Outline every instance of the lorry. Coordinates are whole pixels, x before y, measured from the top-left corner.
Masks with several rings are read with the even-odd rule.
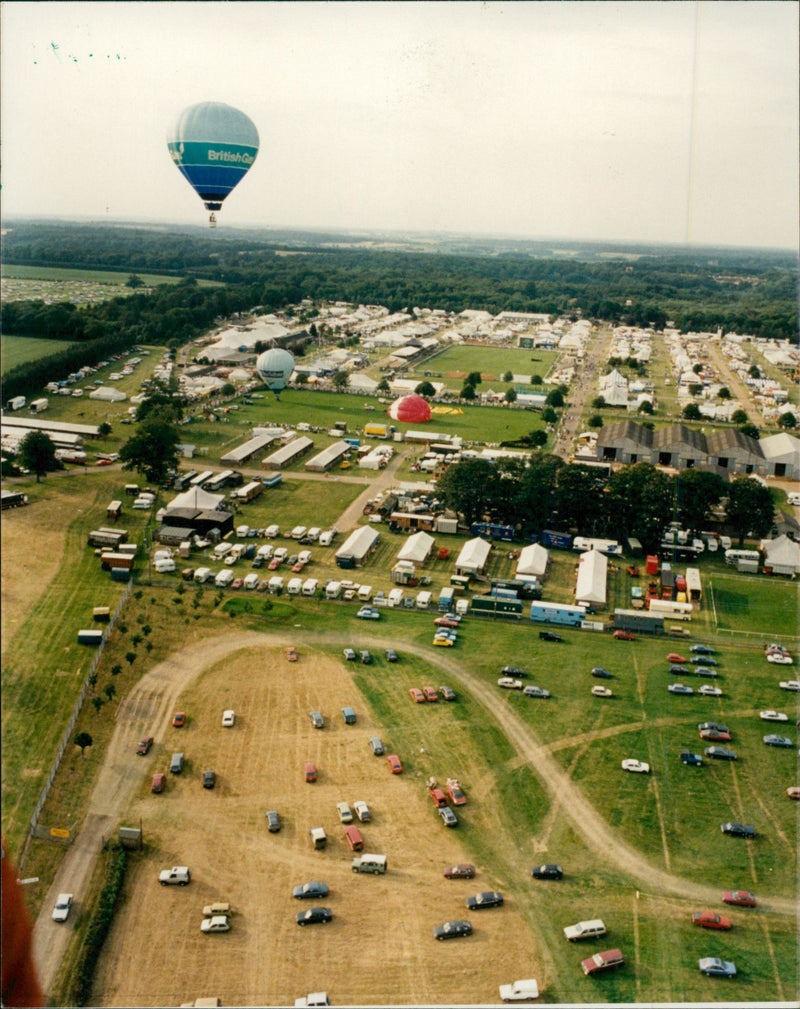
[[[535,979],[524,979],[515,981],[509,984],[504,984],[499,986],[499,992],[501,1000],[506,1003],[510,1002],[525,1001],[538,998],[539,994],[538,984]]]
[[[387,856],[378,854],[373,854],[365,853],[359,856],[354,857],[351,863],[351,868],[353,872],[361,873],[384,874],[387,868]]]
[[[188,867],[184,866],[174,866],[170,869],[163,870],[159,874],[159,881],[162,886],[176,884],[182,886],[187,885],[191,879],[191,873]]]

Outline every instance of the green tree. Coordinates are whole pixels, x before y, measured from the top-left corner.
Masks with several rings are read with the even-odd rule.
[[[74,738],[74,744],[80,748],[82,757],[84,758],[85,748],[93,745],[93,737],[87,731],[79,731]]]
[[[55,455],[56,447],[48,435],[42,431],[33,430],[27,433],[20,444],[19,459],[21,465],[36,474],[37,484],[44,474],[61,467]]]
[[[110,424],[106,422],[102,422],[98,427],[98,433],[100,437],[106,437],[112,432],[112,428]]]
[[[462,514],[467,524],[480,520],[489,510],[493,497],[493,485],[497,478],[497,470],[491,463],[481,459],[468,459],[448,467],[439,480],[437,486],[437,493],[447,507]]]
[[[748,421],[748,422],[742,425],[739,429],[742,433],[756,440],[760,440],[760,432],[757,426],[753,423]]]
[[[741,547],[746,536],[750,535],[758,539],[767,535],[772,527],[774,515],[774,505],[769,489],[750,477],[742,477],[733,481],[730,486],[726,514],[727,520],[738,537],[739,546]]]
[[[295,384],[299,386],[304,386],[308,384],[309,378],[308,374],[304,372],[299,372],[296,376],[295,380]]]
[[[98,714],[104,703],[101,697],[97,696],[93,696],[91,702],[97,714]]]
[[[742,409],[738,409],[734,411],[731,417],[731,421],[735,424],[740,425],[744,424],[748,422],[748,416],[746,412]]]
[[[754,364],[749,368],[748,373],[749,377],[756,379],[761,378],[761,371],[758,365]]]
[[[116,693],[116,686],[113,682],[107,684],[104,688],[104,693],[110,702]]]
[[[482,376],[479,370],[469,373],[465,381],[466,383],[475,387],[482,383]]]
[[[132,438],[121,447],[120,456],[125,470],[135,470],[140,473],[150,482],[161,485],[166,480],[169,470],[177,469],[179,436],[177,428],[173,424],[155,419],[142,424]]]
[[[703,370],[703,366],[701,363],[697,363],[693,366],[692,370],[694,374],[701,374]]]
[[[703,388],[702,384],[696,383],[691,383],[688,387],[690,394],[694,397],[699,396],[702,392]]]
[[[727,386],[722,386],[719,390],[717,394],[718,398],[724,400],[732,399],[730,390]]]
[[[543,380],[542,376],[538,374],[534,374],[531,378],[531,385],[537,386],[542,384]]]
[[[474,386],[469,383],[464,383],[460,392],[460,398],[468,400],[475,400],[477,396]]]
[[[130,651],[126,653],[125,657],[129,664],[132,665],[136,658],[136,651]]]
[[[349,373],[344,371],[337,371],[333,376],[331,380],[334,389],[340,392],[344,391],[349,386]]]
[[[512,404],[517,401],[517,394],[516,390],[512,388],[508,388],[505,393],[504,398],[507,403]]]
[[[606,402],[604,396],[599,395],[593,399],[591,403],[592,408],[597,409],[601,409],[606,406]]]
[[[554,407],[563,407],[564,403],[564,395],[560,388],[557,388],[548,393],[546,397],[546,404]]]
[[[607,482],[608,491],[602,509],[607,518],[608,531],[616,537],[631,536],[639,539],[645,548],[651,550],[657,547],[661,540],[662,531],[670,520],[673,506],[673,492],[671,480],[649,463],[638,463],[613,472]]]
[[[547,433],[542,429],[537,429],[532,432],[530,436],[531,444],[537,447],[541,447],[545,445],[547,441]]]
[[[550,406],[546,406],[542,411],[542,420],[547,424],[551,424],[556,422],[558,418],[556,411]]]
[[[125,286],[134,289],[144,286],[144,281],[138,275],[134,274],[130,274],[125,282]]]
[[[683,417],[688,420],[700,420],[702,416],[698,404],[694,403],[690,403],[683,409]]]
[[[602,416],[598,414],[594,414],[589,418],[588,423],[589,428],[600,428],[604,426],[604,422]]]
[[[389,392],[390,388],[388,380],[384,376],[378,384],[377,391],[382,392]]]
[[[417,385],[414,390],[415,394],[425,397],[430,397],[435,396],[436,392],[435,388],[429,381],[425,380]]]
[[[638,408],[638,412],[648,415],[652,415],[654,412],[654,408],[652,403],[650,400],[644,399],[640,404]]]
[[[692,468],[682,471],[675,479],[675,490],[678,516],[685,527],[695,532],[700,531],[705,524],[711,509],[720,502],[726,492],[726,483],[718,474]]]
[[[176,377],[165,380],[154,378],[147,390],[147,398],[138,405],[136,413],[137,423],[141,425],[144,421],[157,420],[170,424],[177,423],[184,418],[186,401],[179,393]]]
[[[220,395],[227,397],[233,396],[236,392],[236,388],[234,384],[230,382],[226,382],[220,389]]]
[[[785,429],[795,429],[797,426],[797,421],[795,416],[791,411],[787,411],[779,415],[778,422],[779,426]]]
[[[503,382],[509,383],[513,381],[513,372],[508,369],[502,377]]]

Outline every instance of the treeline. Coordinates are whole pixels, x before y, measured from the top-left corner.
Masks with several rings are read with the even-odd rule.
[[[692,469],[670,477],[647,462],[617,469],[607,477],[595,467],[567,463],[555,456],[533,454],[529,460],[501,459],[494,463],[482,459],[468,460],[449,467],[437,483],[437,494],[447,507],[461,514],[468,525],[476,521],[490,521],[515,526],[522,541],[546,528],[621,541],[625,537],[637,538],[648,551],[658,550],[664,528],[675,519],[694,532],[706,528],[711,512],[724,503],[728,527],[737,537],[766,535],[772,527],[774,506],[768,489],[752,479],[735,480],[729,486],[718,474]]]

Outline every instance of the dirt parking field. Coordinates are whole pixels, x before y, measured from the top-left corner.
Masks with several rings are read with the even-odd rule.
[[[223,1005],[286,1005],[310,991],[327,990],[334,1004],[453,1004],[496,1002],[498,984],[518,976],[541,976],[533,937],[512,899],[504,907],[467,914],[464,897],[497,885],[484,871],[473,881],[443,879],[445,865],[464,860],[457,831],[440,825],[419,782],[391,774],[384,758],[372,756],[367,738],[383,731],[369,719],[345,664],[301,648],[299,662],[289,664],[282,649],[272,645],[238,648],[232,635],[229,656],[208,668],[174,669],[175,680],[195,679],[177,698],[189,717],[185,729],[164,728],[150,757],[138,758],[142,782],[124,823],[143,826],[148,849],[129,875],[123,904],[108,941],[93,997],[95,1005],[169,1006],[210,994],[221,997]],[[386,876],[355,875],[334,804],[359,799],[367,801],[373,820],[360,826],[366,850],[387,854],[390,868]],[[230,933],[208,936],[199,932],[204,903],[227,900],[235,910]],[[183,750],[188,765],[180,777],[169,775],[166,793],[152,796],[148,789],[151,773],[167,768],[172,751]],[[475,930],[471,937],[436,943],[431,929],[447,919],[470,917]],[[312,903],[322,903],[334,912],[331,924],[297,928],[294,913]],[[294,901],[291,887],[309,880],[326,881],[331,894],[322,902]],[[160,887],[157,871],[174,864],[188,864],[193,874],[189,887]],[[130,720],[130,753],[148,713],[136,703],[119,716]],[[324,826],[330,840],[326,851],[312,851],[308,834],[310,826]],[[263,813],[278,808],[284,825],[279,834],[268,833]],[[303,782],[302,767],[307,759],[316,762],[319,776],[315,785]],[[214,791],[202,789],[202,771],[214,768],[218,781]],[[352,704],[358,715],[357,725],[345,726],[339,709]],[[226,707],[236,710],[235,728],[221,728],[221,714]],[[327,721],[323,731],[312,728],[309,711],[322,710]]]

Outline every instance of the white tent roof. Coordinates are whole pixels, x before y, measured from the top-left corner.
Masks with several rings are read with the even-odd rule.
[[[523,549],[520,554],[516,569],[516,576],[526,575],[540,577],[544,575],[546,571],[549,555],[547,550],[539,544],[531,544]]]
[[[200,488],[191,488],[177,496],[167,504],[166,510],[195,508],[203,510],[212,510],[217,508],[224,499],[224,495],[218,495],[212,494]]]
[[[608,563],[607,556],[594,549],[584,552],[579,559],[579,567],[575,594],[576,602],[581,603],[593,603],[603,606],[606,602],[606,583]]]
[[[127,397],[125,393],[118,389],[110,386],[101,386],[101,387],[89,393],[89,399],[111,402],[119,402],[124,401]]]
[[[418,563],[424,562],[430,554],[434,545],[434,537],[423,531],[419,531],[411,536],[410,536],[398,554],[398,560],[406,560]]]
[[[765,555],[765,567],[791,567],[800,572],[800,546],[784,534],[772,540],[765,540],[760,543]]]
[[[463,547],[456,561],[456,568],[478,571],[482,570],[488,557],[491,547],[490,543],[478,537],[466,542]]]
[[[764,455],[768,460],[790,461],[794,462],[800,455],[800,439],[785,432],[761,439],[760,445]]]

